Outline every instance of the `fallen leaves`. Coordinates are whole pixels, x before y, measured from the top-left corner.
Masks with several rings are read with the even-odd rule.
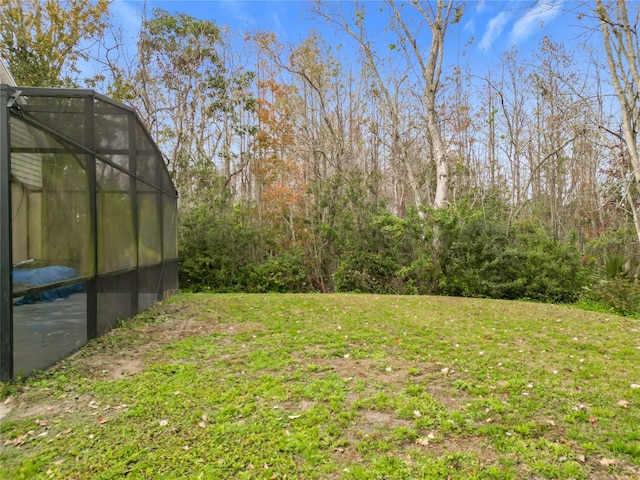
[[[13,446],[15,447],[19,447],[29,441],[44,437],[49,436],[48,423],[42,420],[36,420],[35,422],[36,424],[45,428],[46,429],[38,433],[36,430],[30,430],[23,434],[19,435],[15,438],[7,440],[5,440],[2,444],[3,447]],[[54,438],[59,438],[71,434],[73,430],[69,428],[65,430],[56,434]]]
[[[208,417],[205,413],[201,416],[201,420],[198,424],[199,427],[202,428],[206,428],[208,425]]]
[[[426,437],[418,438],[417,438],[415,443],[419,445],[425,446],[429,445],[430,441],[435,439],[436,438],[432,431]]]
[[[27,433],[20,435],[14,439],[10,440],[6,440],[3,444],[3,446],[20,446],[30,439],[34,433],[34,431],[28,431]]]
[[[75,470],[85,475],[93,458],[88,455],[77,458],[57,445],[77,443],[87,450],[106,448],[114,452],[105,458],[121,455],[130,440],[122,440],[120,424],[139,424],[151,449],[165,448],[183,464],[176,464],[176,476],[185,473],[178,468],[196,472],[203,450],[212,458],[211,468],[229,468],[234,452],[221,454],[215,441],[221,431],[242,437],[239,462],[252,476],[284,478],[279,455],[290,454],[269,447],[305,445],[311,455],[340,456],[339,467],[325,476],[340,476],[341,466],[352,466],[354,459],[364,460],[363,471],[370,466],[355,447],[380,438],[393,448],[400,447],[398,458],[407,452],[439,455],[443,452],[491,453],[487,468],[514,459],[491,448],[495,436],[512,450],[529,448],[539,437],[540,456],[564,474],[577,472],[579,477],[607,473],[607,469],[626,472],[630,460],[606,448],[611,431],[630,431],[639,391],[640,378],[635,375],[633,359],[621,357],[621,364],[600,364],[590,348],[565,350],[566,336],[554,337],[518,326],[527,339],[514,346],[510,328],[492,335],[494,340],[479,344],[461,339],[485,338],[460,320],[458,329],[440,333],[431,324],[401,325],[382,332],[376,322],[343,341],[342,337],[353,330],[351,319],[344,320],[336,345],[324,343],[326,326],[314,319],[306,326],[307,311],[300,308],[300,328],[289,322],[283,332],[299,340],[288,328],[298,328],[309,336],[309,343],[292,348],[277,335],[273,335],[273,350],[269,350],[268,336],[256,344],[256,364],[248,367],[246,350],[236,354],[249,336],[228,337],[223,323],[216,327],[221,334],[184,343],[203,352],[216,352],[216,359],[197,364],[178,361],[148,372],[159,375],[139,387],[124,385],[121,398],[115,390],[102,395],[83,385],[79,393],[73,388],[53,412],[36,405],[42,422],[17,423],[0,442],[17,445],[29,442],[20,449],[8,447],[8,455],[24,456],[51,444],[51,455],[43,460],[42,476],[50,468],[56,478]],[[335,428],[345,442],[315,442],[317,421],[324,428]],[[590,450],[567,440],[574,429],[598,449]],[[525,478],[532,464],[525,454],[512,473]],[[54,438],[72,424],[75,430],[63,443]],[[212,368],[209,375],[191,377],[191,369]],[[394,341],[408,344],[409,352],[402,353],[397,343],[387,350]],[[267,432],[252,430],[263,417]],[[217,410],[228,401],[241,409]],[[131,415],[123,415],[124,402],[131,402]],[[162,403],[157,400],[156,387],[161,388]],[[59,416],[72,411],[77,412],[61,421]],[[247,418],[243,421],[235,414],[241,410]],[[101,428],[98,422],[107,418],[111,421]],[[272,356],[284,363],[266,362]],[[406,336],[400,328],[414,328]],[[278,435],[278,442],[262,441]],[[171,358],[182,351],[170,349]],[[162,383],[170,373],[172,383]],[[32,428],[31,435],[17,436]],[[255,405],[255,409],[243,409],[243,405]],[[268,461],[268,472],[261,468]],[[246,367],[245,378],[239,372]]]

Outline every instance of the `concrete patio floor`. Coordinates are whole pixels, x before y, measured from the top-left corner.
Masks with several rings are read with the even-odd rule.
[[[41,302],[29,305],[13,306],[14,338],[14,367],[15,377],[27,375],[36,370],[46,369],[59,360],[85,344],[87,337],[87,322],[86,293],[76,293],[64,299],[60,299],[53,302]]]

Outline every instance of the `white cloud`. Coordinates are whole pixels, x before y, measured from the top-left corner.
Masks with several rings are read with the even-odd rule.
[[[533,34],[536,27],[544,28],[544,24],[561,14],[562,1],[551,1],[545,0],[538,3],[515,22],[509,36],[509,43],[513,45],[521,41],[526,39]]]
[[[484,34],[479,44],[479,48],[486,50],[490,49],[494,41],[500,36],[511,15],[504,10],[497,15],[490,19]]]
[[[123,34],[126,40],[136,42],[142,26],[142,12],[137,8],[124,0],[114,0],[110,6],[110,11],[116,23],[121,26]]]
[[[463,30],[473,35],[475,33],[476,29],[476,25],[475,18],[472,17],[470,20],[464,23]]]
[[[285,27],[283,29],[283,24],[278,13],[272,11],[271,16],[271,27],[273,31],[277,34],[280,39],[285,39],[286,41],[287,36]]]
[[[226,15],[232,19],[237,23],[249,27],[254,26],[256,22],[255,9],[252,9],[251,3],[246,1],[230,0],[220,0],[222,1],[211,2],[218,8],[225,11]],[[217,20],[216,23],[220,23]]]

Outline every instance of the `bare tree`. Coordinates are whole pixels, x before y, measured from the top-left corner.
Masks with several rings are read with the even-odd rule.
[[[449,192],[449,164],[446,145],[443,136],[436,100],[439,89],[444,49],[444,40],[447,27],[452,22],[458,21],[462,12],[460,8],[453,8],[454,0],[439,0],[427,3],[412,1],[411,6],[428,26],[431,33],[431,42],[426,55],[419,40],[420,31],[412,28],[407,21],[408,14],[392,0],[386,0],[391,13],[390,24],[399,37],[399,42],[407,63],[407,73],[417,64],[418,76],[418,87],[420,91],[430,150],[436,173],[436,190],[431,204],[437,208],[446,205]],[[407,137],[403,139],[397,91],[391,87],[397,87],[405,81],[404,77],[394,83],[385,81],[379,58],[375,54],[364,25],[365,16],[364,9],[356,4],[354,25],[347,21],[341,12],[331,12],[318,1],[314,12],[332,22],[357,41],[363,55],[363,60],[370,72],[380,93],[378,97],[388,114],[391,125],[391,156],[393,160],[403,159],[409,183],[418,206],[426,203],[425,187],[421,178],[420,171],[409,165],[407,152],[410,147]]]
[[[402,125],[403,121],[400,104],[400,92],[407,80],[406,72],[396,76],[392,72],[388,61],[379,58],[365,26],[365,10],[359,3],[355,3],[354,22],[349,21],[341,10],[332,11],[318,0],[315,6],[315,13],[335,25],[354,39],[357,43],[362,55],[362,77],[371,84],[366,93],[372,103],[371,110],[371,132],[375,138],[385,149],[387,153],[386,172],[388,176],[387,181],[395,210],[399,212],[404,210],[406,200],[405,185],[411,190],[416,208],[424,203],[423,187],[418,179],[419,173],[410,162],[407,152],[407,134]]]
[[[596,0],[596,12],[602,31],[605,51],[612,82],[620,107],[622,126],[622,139],[626,147],[633,178],[635,182],[636,190],[640,189],[640,70],[640,42],[638,32],[640,20],[640,5],[636,5],[635,19],[632,11],[629,15],[626,0],[613,0],[605,3],[601,0]],[[638,205],[638,200],[633,198],[630,187],[626,193],[632,212],[639,244],[640,242],[640,214]]]
[[[400,9],[393,0],[387,0],[388,4],[392,10],[394,15],[392,24],[400,35],[405,51],[412,51],[415,59],[419,66],[423,81],[423,99],[426,110],[427,125],[436,169],[437,181],[433,206],[437,208],[446,205],[448,195],[449,173],[449,163],[447,157],[447,150],[443,137],[440,121],[436,107],[436,98],[438,91],[444,53],[444,42],[446,30],[451,21],[458,22],[462,13],[461,7],[456,7],[452,18],[454,0],[437,0],[434,8],[433,2],[426,2],[412,1],[411,5],[428,23],[431,34],[431,42],[427,58],[421,50],[416,33],[409,27]]]

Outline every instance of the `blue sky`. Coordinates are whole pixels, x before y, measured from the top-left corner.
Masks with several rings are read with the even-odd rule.
[[[518,46],[527,44],[531,39],[538,40],[542,35],[557,34],[559,29],[564,27],[563,23],[567,21],[568,17],[562,18],[563,6],[563,1],[520,2],[502,2],[486,0],[477,4],[474,10],[470,12],[469,18],[463,21],[464,29],[478,36],[478,49],[489,52],[496,50],[500,50],[513,45]]]
[[[465,62],[478,74],[494,65],[499,65],[502,53],[516,46],[521,58],[525,58],[537,47],[544,36],[549,36],[568,45],[575,44],[586,31],[584,23],[577,20],[576,12],[568,13],[584,2],[567,0],[468,0],[460,24],[451,25],[447,34],[444,66]],[[280,41],[295,43],[307,37],[314,28],[329,42],[349,44],[350,40],[336,35],[335,27],[311,16],[310,2],[298,0],[146,0],[146,7],[148,11],[159,7],[172,13],[183,12],[195,17],[214,21],[220,26],[229,26],[232,31],[241,32],[271,31],[275,33]],[[112,11],[133,44],[133,40],[141,25],[141,14],[145,0],[114,0]],[[388,14],[379,12],[384,2],[374,0],[362,2],[368,10],[367,21],[377,42],[394,43],[393,36],[386,29]],[[354,6],[352,1],[326,3],[347,13]],[[428,48],[428,28],[420,36],[423,48]]]

